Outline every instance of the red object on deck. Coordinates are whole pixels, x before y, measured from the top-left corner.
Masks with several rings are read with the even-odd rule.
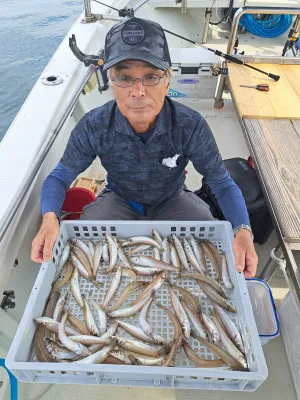
[[[253,161],[251,156],[249,156],[247,160],[250,165],[253,169],[255,169]]]
[[[94,201],[96,198],[95,194],[91,191],[85,188],[79,187],[74,187],[76,188],[71,188],[67,190],[65,199],[62,208],[62,212],[81,212],[84,206]],[[74,220],[79,219],[80,215],[76,213],[72,213],[65,216],[62,220]]]

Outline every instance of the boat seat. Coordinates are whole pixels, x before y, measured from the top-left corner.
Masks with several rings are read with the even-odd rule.
[[[260,119],[244,118],[243,121],[247,136],[251,146],[256,162],[260,164],[261,178],[265,186],[264,194],[269,198],[273,212],[271,212],[276,218],[285,241],[291,250],[300,250],[300,177],[299,173],[300,169],[300,121],[289,119]]]

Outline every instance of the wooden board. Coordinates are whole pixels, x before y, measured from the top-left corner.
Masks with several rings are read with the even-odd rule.
[[[235,64],[229,62],[229,82],[234,99],[239,113],[242,118],[287,119],[300,119],[300,65],[258,64],[250,64],[256,67],[263,70],[280,76],[280,80],[276,82],[267,76],[249,68]],[[260,83],[268,83],[270,87],[270,92],[261,92],[255,89],[239,87],[242,85],[256,85]]]
[[[245,126],[255,153],[262,175],[268,193],[277,219],[283,235],[293,249],[293,242],[295,249],[299,248],[300,236],[300,128],[300,121],[280,120],[244,119]]]

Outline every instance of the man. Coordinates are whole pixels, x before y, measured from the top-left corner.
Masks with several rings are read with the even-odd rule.
[[[107,187],[94,202],[84,208],[81,219],[94,220],[214,220],[207,205],[184,186],[186,165],[190,159],[198,172],[202,174],[216,197],[224,215],[232,224],[235,236],[233,247],[235,255],[236,268],[248,277],[254,276],[257,268],[257,257],[254,248],[247,210],[240,190],[235,184],[226,170],[211,131],[203,117],[197,112],[166,97],[169,89],[171,74],[171,62],[167,42],[163,30],[157,23],[137,18],[132,18],[113,27],[106,36],[105,50],[106,58],[103,70],[107,71],[115,100],[87,113],[76,126],[72,133],[61,161],[45,181],[41,193],[41,205],[43,220],[40,230],[32,244],[32,260],[38,263],[51,258],[53,245],[59,233],[58,217],[64,200],[66,190],[74,179],[92,163],[97,155],[107,172]]]

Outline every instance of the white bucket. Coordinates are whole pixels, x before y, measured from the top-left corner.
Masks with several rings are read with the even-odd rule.
[[[279,325],[278,318],[274,301],[272,293],[269,285],[265,281],[256,278],[246,279],[249,294],[256,323],[259,335],[262,345],[265,345],[269,340],[279,336]]]

